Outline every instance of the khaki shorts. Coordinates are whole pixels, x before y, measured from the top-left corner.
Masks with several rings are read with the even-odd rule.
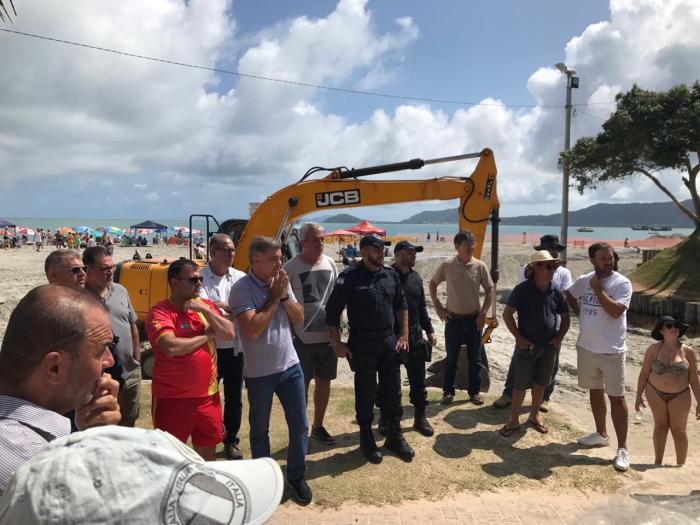
[[[616,397],[620,397],[624,396],[625,386],[625,364],[626,352],[618,353],[602,353],[592,352],[577,346],[578,364],[578,385],[586,389],[603,389],[609,396]]]

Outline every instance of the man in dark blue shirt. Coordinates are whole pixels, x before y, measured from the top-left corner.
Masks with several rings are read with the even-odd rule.
[[[326,306],[326,317],[332,346],[339,358],[347,357],[354,372],[356,418],[360,428],[360,447],[362,452],[371,463],[382,462],[382,454],[378,449],[372,432],[373,408],[378,389],[378,399],[388,423],[385,447],[409,462],[414,455],[414,451],[406,442],[401,432],[400,421],[402,416],[399,353],[408,351],[408,313],[406,300],[398,274],[392,269],[384,266],[384,249],[389,243],[373,235],[365,235],[360,242],[360,251],[362,259],[358,264],[347,269],[339,276]],[[346,306],[349,320],[349,338],[347,343],[340,342],[340,317]],[[398,316],[400,327],[399,337],[395,332],[395,323]]]
[[[423,247],[414,245],[407,241],[401,241],[394,247],[394,263],[392,267],[398,273],[406,298],[408,309],[409,337],[409,347],[404,364],[406,368],[410,387],[409,401],[414,405],[414,421],[413,428],[425,436],[432,436],[434,432],[425,415],[425,408],[427,404],[427,393],[425,385],[425,374],[426,362],[431,361],[431,350],[436,341],[432,324],[427,309],[423,282],[419,274],[412,269],[415,265],[416,253],[423,251]],[[381,434],[386,435],[387,423],[382,409],[378,429]],[[428,342],[423,338],[423,330],[427,334]]]
[[[500,429],[500,433],[505,437],[512,435],[519,427],[519,416],[526,390],[532,388],[532,404],[528,421],[537,431],[544,434],[548,433],[548,428],[542,421],[539,410],[543,397],[545,387],[550,384],[554,369],[556,356],[570,323],[568,307],[562,293],[553,286],[552,281],[555,270],[562,261],[553,258],[545,249],[534,253],[525,272],[526,280],[513,289],[503,312],[503,318],[507,327],[516,339],[516,346],[514,358],[515,369],[514,386],[510,421]],[[557,315],[562,320],[557,331]],[[514,317],[516,311],[518,317],[517,326]]]

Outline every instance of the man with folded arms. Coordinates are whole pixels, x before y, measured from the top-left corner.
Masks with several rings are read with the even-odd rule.
[[[234,336],[233,324],[221,315],[218,309],[211,301],[197,297],[203,282],[199,266],[191,260],[179,259],[169,266],[167,276],[172,293],[170,298],[156,304],[149,311],[146,323],[146,332],[151,343],[155,359],[152,377],[153,413],[154,426],[172,434],[184,443],[191,437],[194,449],[207,461],[215,460],[215,447],[222,439],[222,412],[218,386],[215,337],[232,340]]]
[[[47,446],[50,441],[70,434],[71,422],[64,414],[75,409],[75,422],[79,430],[94,426],[119,423],[121,416],[117,400],[118,383],[103,371],[115,364],[108,346],[112,341],[112,332],[106,309],[102,303],[85,291],[65,286],[45,285],[31,290],[16,306],[10,317],[0,350],[0,494],[4,491],[13,472]]]
[[[478,406],[485,403],[479,393],[481,385],[481,333],[485,323],[487,313],[494,299],[494,285],[487,266],[473,255],[477,239],[471,231],[467,230],[455,234],[454,244],[457,255],[452,259],[440,264],[429,284],[430,295],[439,317],[445,323],[445,334],[446,358],[444,368],[443,398],[441,402],[444,406],[453,402],[455,394],[454,385],[460,348],[462,344],[466,345],[469,365],[468,374],[468,390],[469,400]],[[447,292],[447,301],[444,307],[437,294],[438,287],[441,282],[446,282]],[[485,295],[484,303],[480,305],[479,291],[483,288]]]
[[[501,428],[500,434],[506,438],[519,429],[519,417],[526,390],[532,388],[532,403],[528,422],[534,429],[543,434],[547,434],[549,430],[542,420],[539,411],[545,389],[551,382],[557,354],[570,323],[567,305],[564,296],[552,283],[553,275],[561,261],[552,257],[545,249],[534,253],[525,272],[526,280],[515,287],[511,293],[503,313],[503,318],[507,327],[516,339],[516,346],[514,358],[514,387],[510,422]],[[557,317],[560,317],[560,325],[557,329]],[[516,312],[518,317],[517,326],[514,317]]]

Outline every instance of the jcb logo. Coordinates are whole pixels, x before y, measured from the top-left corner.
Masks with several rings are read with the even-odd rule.
[[[319,208],[323,207],[347,205],[360,203],[360,190],[347,190],[345,191],[339,191],[319,193],[316,194],[316,206]]]

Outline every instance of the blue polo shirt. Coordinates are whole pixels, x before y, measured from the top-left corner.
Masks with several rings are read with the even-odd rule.
[[[256,339],[249,338],[237,325],[237,331],[244,356],[244,377],[249,378],[263,377],[282,372],[299,362],[292,340],[291,324],[282,304],[278,304],[272,320],[267,329]],[[259,279],[251,269],[246,276],[242,277],[234,285],[229,296],[229,305],[235,318],[248,310],[261,311],[269,298],[269,290],[267,284]],[[287,291],[290,301],[297,303],[290,284]]]
[[[568,306],[561,292],[555,288],[551,282],[545,291],[540,290],[535,284],[533,279],[529,279],[515,286],[507,301],[508,305],[516,309],[518,318],[517,324],[518,330],[525,338],[536,344],[543,344],[548,342],[557,335],[557,316],[568,312]]]

